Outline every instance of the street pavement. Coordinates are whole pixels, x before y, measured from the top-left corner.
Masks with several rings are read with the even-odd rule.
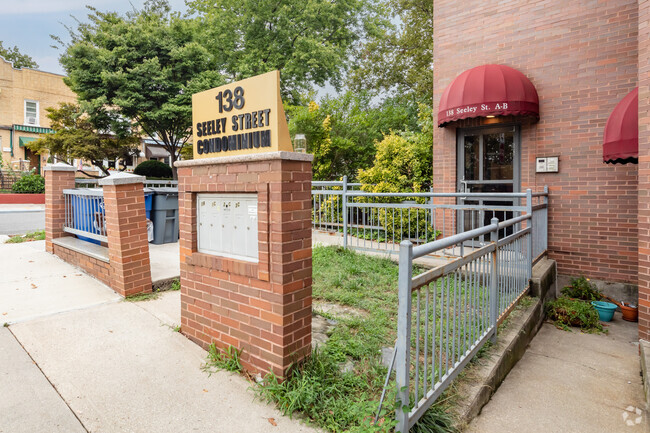
[[[24,204],[0,204],[0,235],[5,235],[22,234],[45,229],[45,216],[44,205]]]

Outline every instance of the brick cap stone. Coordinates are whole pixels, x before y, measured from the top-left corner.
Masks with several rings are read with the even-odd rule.
[[[71,172],[75,172],[78,170],[74,166],[60,162],[58,162],[58,163],[46,165],[43,169],[45,171],[58,171]]]
[[[301,153],[293,152],[279,151],[277,152],[270,152],[221,157],[207,158],[175,162],[175,167],[191,167],[205,165],[212,165],[236,163],[254,162],[258,161],[281,160],[299,161],[312,162],[314,157],[312,154]]]
[[[98,180],[99,185],[119,185],[139,183],[144,183],[146,177],[129,173],[119,172],[118,173],[114,173],[107,177]]]

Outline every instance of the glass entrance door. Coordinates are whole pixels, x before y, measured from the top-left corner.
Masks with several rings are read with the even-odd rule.
[[[497,193],[520,192],[519,161],[519,131],[517,126],[461,130],[458,139],[458,154],[457,191],[463,193]],[[460,232],[488,225],[494,216],[501,221],[514,217],[513,213],[502,208],[515,205],[514,200],[501,198],[479,199],[466,198],[460,197],[458,203],[464,205],[485,208],[498,208],[494,210],[476,209],[470,209],[461,211],[458,219]]]

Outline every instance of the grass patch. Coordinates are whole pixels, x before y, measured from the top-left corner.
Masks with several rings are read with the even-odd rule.
[[[148,301],[157,299],[160,295],[160,291],[155,291],[151,293],[148,293],[138,294],[126,297],[125,298],[124,300],[128,302],[135,302]]]
[[[36,232],[31,232],[24,235],[19,235],[11,236],[5,243],[20,243],[34,241],[45,240],[45,231],[34,231]]]
[[[168,290],[173,291],[179,291],[181,288],[180,281],[178,278],[171,283],[171,285]]]
[[[390,382],[381,419],[377,426],[373,424],[387,370],[380,362],[380,348],[393,347],[396,337],[398,296],[397,291],[398,265],[390,260],[360,254],[337,247],[314,247],[313,252],[313,298],[317,300],[334,303],[365,311],[367,314],[361,317],[335,317],[338,323],[331,333],[329,340],[303,362],[294,367],[286,380],[282,381],[269,373],[257,391],[263,399],[275,403],[284,414],[289,415],[299,411],[320,427],[332,432],[369,432],[390,431],[394,427],[395,391],[395,382]],[[423,432],[454,432],[451,418],[446,412],[444,406],[435,405],[412,431]],[[353,371],[344,372],[340,366],[351,361],[353,366]],[[414,267],[414,275],[424,270],[418,267]]]
[[[219,370],[224,370],[234,372],[242,372],[243,368],[240,362],[241,349],[239,350],[233,346],[229,346],[224,352],[218,348],[214,342],[208,347],[208,360],[202,369],[210,374]]]

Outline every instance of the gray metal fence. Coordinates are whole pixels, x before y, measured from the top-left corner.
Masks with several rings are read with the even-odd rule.
[[[108,242],[106,228],[103,192],[102,188],[79,188],[77,189],[67,189],[63,191],[65,202],[65,210],[64,231],[88,239],[96,240],[102,242]]]
[[[407,240],[418,245],[478,228],[489,224],[491,219],[507,220],[525,214],[532,214],[537,222],[534,236],[535,258],[539,258],[546,251],[548,190],[536,194],[530,190],[520,193],[441,193],[425,192],[403,193],[379,193],[360,191],[361,183],[348,183],[346,177],[340,182],[312,182],[312,227],[319,230],[340,233],[344,247],[364,251],[383,252],[389,254],[398,254],[400,241]],[[481,235],[466,242],[440,251],[438,255],[448,257],[463,256],[466,248],[475,249],[486,243],[485,235]],[[512,233],[516,228],[510,227],[502,231],[502,236]]]
[[[145,180],[144,185],[145,188],[156,187],[178,187],[178,181],[172,180]],[[78,187],[98,186],[98,179],[90,179],[92,178],[84,179],[79,178],[74,180]]]
[[[398,327],[395,356],[397,396],[400,408],[396,411],[397,431],[407,432],[442,393],[489,339],[496,340],[497,325],[511,310],[527,289],[532,270],[532,214],[527,214],[499,223],[495,217],[489,225],[418,246],[407,240],[400,243]],[[481,237],[488,239],[486,243],[470,250],[466,250],[466,254],[442,266],[428,270],[416,276],[412,275],[414,259],[439,252]]]

